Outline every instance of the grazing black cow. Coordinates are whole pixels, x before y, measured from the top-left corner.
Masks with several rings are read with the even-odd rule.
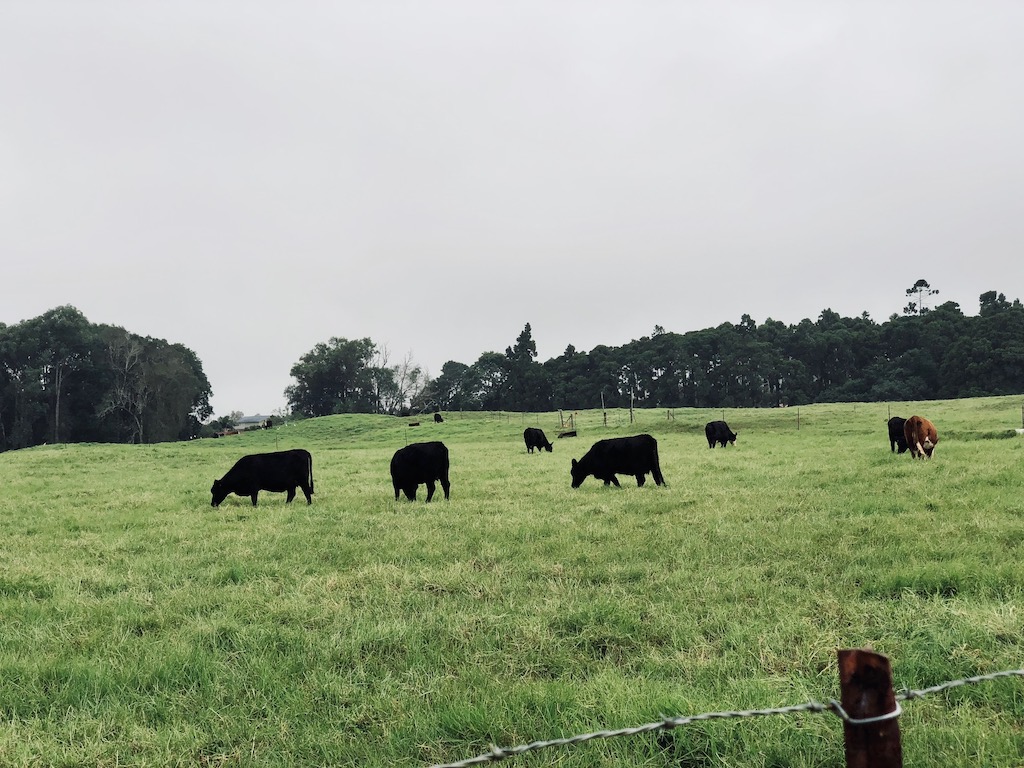
[[[571,466],[572,488],[578,488],[588,476],[592,475],[606,485],[613,484],[620,487],[616,473],[635,475],[638,486],[644,486],[646,473],[650,472],[657,485],[664,485],[665,482],[660,469],[656,439],[647,433],[636,436],[606,439],[596,442],[580,461],[573,459]]]
[[[442,423],[444,420],[442,416],[439,412],[435,412],[433,416],[435,424],[436,423]]]
[[[439,481],[444,492],[445,499],[449,499],[450,484],[449,479],[449,457],[447,447],[440,441],[413,443],[395,452],[391,462],[390,469],[396,501],[402,491],[410,501],[415,501],[418,484],[426,483],[427,488],[426,502],[430,502],[435,492],[435,481]]]
[[[216,507],[231,493],[250,497],[253,506],[257,506],[258,491],[287,492],[286,504],[295,498],[297,487],[301,488],[307,500],[307,504],[311,504],[314,491],[311,454],[302,448],[284,451],[249,455],[240,458],[221,479],[215,480],[212,486],[212,506]]]
[[[552,444],[550,443],[541,429],[529,427],[524,430],[523,436],[528,453],[533,453],[535,448],[540,449],[544,449],[548,452],[552,452],[553,448]]]
[[[899,417],[892,417],[887,421],[891,452],[896,452],[898,447],[898,453],[901,454],[908,450],[908,444],[906,439],[904,427],[906,419]]]
[[[730,444],[735,445],[737,434],[732,432],[725,421],[719,420],[707,423],[705,429],[706,436],[710,449],[714,448],[719,443],[723,448]]]

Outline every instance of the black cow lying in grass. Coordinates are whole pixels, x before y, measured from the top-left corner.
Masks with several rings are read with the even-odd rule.
[[[402,491],[411,502],[415,500],[418,484],[426,483],[427,489],[426,501],[430,503],[435,491],[435,481],[439,481],[443,490],[445,499],[449,499],[450,484],[449,479],[449,459],[447,447],[439,441],[420,443],[413,443],[395,452],[390,465],[390,469],[396,501]]]
[[[636,436],[606,439],[596,442],[580,461],[573,459],[571,467],[572,487],[577,489],[588,476],[592,475],[606,485],[612,484],[620,486],[615,474],[627,474],[636,476],[638,486],[644,486],[645,476],[649,471],[657,485],[665,484],[660,468],[658,456],[657,441],[649,433]]]
[[[301,488],[307,500],[307,504],[311,504],[313,491],[312,459],[310,453],[303,449],[249,455],[241,458],[221,479],[213,481],[211,506],[217,507],[231,493],[250,497],[253,506],[257,506],[258,491],[287,492],[286,504],[295,498],[297,487]]]

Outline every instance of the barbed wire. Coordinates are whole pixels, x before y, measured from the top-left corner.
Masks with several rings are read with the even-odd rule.
[[[905,689],[896,695],[896,701],[910,700],[961,686],[994,680],[1013,676],[1024,677],[1024,669],[1004,671],[969,677],[940,684],[927,688],[917,690]]]
[[[757,717],[805,712],[817,713],[832,712],[849,724],[859,725],[897,718],[902,712],[899,702],[920,698],[961,686],[980,683],[1007,677],[1024,677],[1024,668],[980,675],[947,682],[927,688],[914,690],[906,689],[895,695],[896,707],[892,712],[876,717],[861,719],[852,719],[834,699],[827,704],[811,701],[804,704],[772,708],[713,712],[681,717],[666,717],[661,720],[638,726],[611,730],[604,730],[568,737],[534,742],[508,748],[491,745],[489,752],[458,762],[432,765],[431,768],[463,768],[495,762],[533,751],[560,746],[576,745],[597,739],[613,738],[670,729],[706,720]]]

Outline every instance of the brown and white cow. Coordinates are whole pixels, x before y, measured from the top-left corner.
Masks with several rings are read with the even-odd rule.
[[[937,432],[932,422],[925,418],[916,415],[910,417],[904,425],[904,436],[913,458],[931,458],[934,448],[938,441]]]

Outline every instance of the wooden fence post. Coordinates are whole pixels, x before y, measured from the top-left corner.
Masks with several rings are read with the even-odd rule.
[[[846,649],[838,651],[839,670],[841,693],[841,705],[848,717],[854,720],[881,718],[867,723],[852,723],[844,720],[844,735],[847,768],[902,768],[902,756],[898,716],[884,717],[898,711],[893,688],[889,658],[869,650]]]

